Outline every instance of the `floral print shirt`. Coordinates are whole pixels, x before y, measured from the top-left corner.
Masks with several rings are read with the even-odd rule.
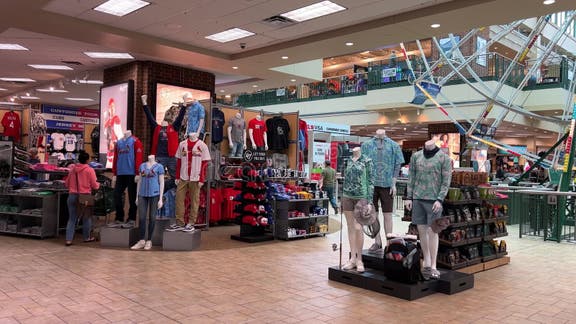
[[[427,159],[424,155],[422,149],[412,155],[409,168],[409,179],[407,189],[407,196],[409,199],[430,200],[436,200],[443,201],[448,191],[451,181],[451,176],[452,170],[450,157],[442,151],[438,151],[435,155]]]
[[[351,158],[347,159],[347,163],[344,172],[343,197],[357,199],[365,198],[371,201],[373,194],[372,160],[362,155],[355,161]]]
[[[392,179],[398,177],[401,165],[405,162],[402,152],[398,144],[388,137],[382,138],[384,139],[373,138],[368,141],[363,143],[361,147],[362,155],[369,157],[372,161],[373,166],[372,170],[372,174],[374,178],[374,186],[388,188],[393,186]]]

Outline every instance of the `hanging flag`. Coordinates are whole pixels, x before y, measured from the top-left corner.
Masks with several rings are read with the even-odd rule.
[[[430,82],[426,81],[422,81],[421,80],[420,85],[431,97],[436,98],[441,89],[441,86],[437,84]],[[414,85],[415,92],[415,96],[414,98],[410,103],[414,104],[421,105],[429,98],[427,96],[418,86]]]

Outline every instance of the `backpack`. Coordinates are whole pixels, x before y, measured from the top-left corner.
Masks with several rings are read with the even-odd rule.
[[[423,279],[421,273],[420,268],[421,250],[419,244],[415,242],[407,241],[401,239],[396,240],[391,240],[386,248],[384,262],[384,271],[387,278],[399,282],[411,284],[415,283]]]

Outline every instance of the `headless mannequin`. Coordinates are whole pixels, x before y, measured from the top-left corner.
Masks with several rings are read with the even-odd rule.
[[[123,135],[123,139],[127,139],[131,137],[132,135],[132,134],[131,130],[126,130]],[[113,188],[115,186],[117,177],[115,176],[113,176],[112,180],[112,184]],[[138,183],[140,177],[137,174],[135,177],[135,182]]]
[[[250,128],[249,129],[248,131],[252,146],[252,148],[256,148],[257,146],[255,143],[254,138],[254,134],[253,136],[254,130]],[[267,137],[267,132],[264,132],[263,137],[264,142],[264,146],[265,150],[268,150]],[[257,120],[260,121],[262,120],[262,115],[260,114],[259,113],[256,117]]]
[[[192,104],[198,104],[199,102],[198,100],[193,98],[192,94],[190,92],[186,92],[183,97],[184,102],[184,106],[188,107],[188,106]],[[202,118],[203,119],[199,119],[198,128],[195,130],[186,130],[197,134],[201,134],[205,120]]]
[[[384,226],[385,235],[393,232],[393,218],[392,220],[393,212],[383,212]],[[375,238],[375,242],[371,249],[372,250],[376,250],[382,248],[383,244],[382,239],[379,232]],[[378,129],[376,132],[376,138],[380,140],[382,144],[386,138],[386,131],[383,129]],[[390,188],[390,194],[393,198],[396,194],[396,177],[392,177],[392,184]],[[374,198],[374,204],[377,208],[378,201]],[[375,194],[376,196],[376,189]]]
[[[346,218],[351,256],[349,260],[343,267],[344,270],[350,270],[354,268],[359,272],[364,272],[365,269],[362,260],[362,251],[364,243],[364,235],[362,229],[362,225],[356,221],[352,211],[343,211]],[[361,149],[358,147],[353,149],[353,154],[351,158],[354,161],[358,161],[361,155]]]
[[[239,143],[234,143],[232,139],[233,138],[232,133],[232,129],[233,129],[232,125],[230,125],[227,130],[228,134],[229,144],[230,149],[234,151],[234,146],[238,144]],[[242,146],[243,150],[247,150],[246,139],[246,132],[245,127],[242,131]],[[234,116],[238,119],[239,119],[243,118],[239,112]],[[238,154],[235,155],[238,156]]]
[[[423,268],[432,268],[432,271],[437,271],[436,266],[439,241],[439,235],[433,231],[430,225],[417,225],[420,241],[422,248],[424,257]],[[435,149],[438,138],[435,137],[425,142],[424,149],[429,151]],[[442,211],[442,205],[439,201],[435,201],[432,207],[432,211],[436,213]],[[412,210],[412,200],[405,200],[405,206],[408,210]]]
[[[162,208],[163,204],[164,182],[164,174],[158,174],[159,190],[159,196],[153,197],[140,197],[141,187],[143,181],[138,181],[137,188],[138,195],[135,201],[137,205],[140,199],[145,199],[145,202],[139,208],[139,213],[143,212],[145,216],[145,221],[143,222],[143,217],[140,217],[140,222],[139,227],[145,231],[140,231],[141,236],[140,239],[131,249],[135,250],[145,248],[143,249],[149,250],[152,246],[151,238],[154,227],[156,212],[156,210]],[[151,170],[157,163],[154,155],[149,155],[146,164],[146,169]],[[149,200],[155,200],[158,199],[155,208],[151,208],[147,202]],[[140,210],[141,208],[147,210]]]

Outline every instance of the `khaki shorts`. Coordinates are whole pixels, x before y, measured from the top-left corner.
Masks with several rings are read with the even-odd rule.
[[[345,211],[354,211],[354,208],[356,204],[360,199],[349,198],[343,197],[342,200],[342,210]]]

